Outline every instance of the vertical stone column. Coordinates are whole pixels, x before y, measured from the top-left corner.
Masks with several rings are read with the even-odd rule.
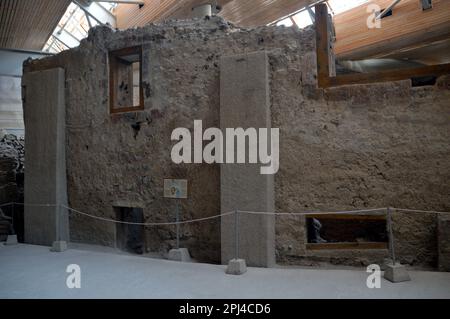
[[[66,210],[58,206],[33,206],[50,204],[67,205],[67,194],[65,148],[65,77],[64,70],[60,68],[34,72],[25,73],[22,80],[24,91],[25,147],[25,208],[24,213],[25,243],[50,246],[55,241],[69,241],[68,215]]]
[[[222,57],[221,61],[220,92],[221,105],[220,110],[221,131],[225,134],[226,128],[271,128],[268,57],[265,51],[257,52],[239,55]],[[275,240],[274,215],[258,215],[238,214],[239,234],[239,256],[235,256],[235,246],[236,242],[235,229],[235,216],[229,216],[223,217],[221,223],[221,255],[223,264],[236,257],[245,259],[248,266],[269,267],[275,265]],[[250,164],[245,164],[221,164],[221,207],[222,213],[237,210],[261,212],[274,212],[274,175],[260,175],[260,164]]]

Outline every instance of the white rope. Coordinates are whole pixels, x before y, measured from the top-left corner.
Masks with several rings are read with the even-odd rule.
[[[238,210],[238,214],[239,213],[258,215],[279,215],[284,216],[282,215],[291,216],[297,216],[318,215],[343,214],[354,214],[361,213],[378,212],[382,212],[387,211],[387,208],[378,208],[374,209],[354,210],[343,211],[327,212],[311,212],[313,211],[305,212],[294,213],[282,212],[262,212],[246,211]]]
[[[231,215],[235,213],[233,212],[229,212],[216,215],[208,217],[190,220],[186,221],[174,222],[150,223],[140,223],[120,221],[118,220],[107,218],[91,215],[77,210],[64,205],[60,205],[63,207],[71,211],[78,213],[78,214],[90,217],[94,219],[110,222],[121,224],[133,225],[146,226],[162,226],[179,225],[193,223],[198,222],[215,219],[221,217]]]
[[[166,226],[187,224],[205,221],[227,216],[232,215],[236,213],[240,213],[252,215],[263,215],[286,216],[299,216],[318,215],[349,214],[370,213],[381,212],[379,213],[387,212],[388,208],[382,208],[368,209],[322,212],[315,212],[311,211],[307,212],[292,213],[284,212],[261,212],[237,210],[203,218],[189,220],[185,221],[173,222],[147,223],[127,222],[88,214],[64,205],[61,206],[75,213],[95,219],[103,221],[121,224],[145,226]],[[411,209],[391,208],[393,210],[400,212],[434,213],[443,214],[450,214],[450,212],[444,212],[420,210]],[[37,207],[56,207],[60,205],[52,204],[28,204],[12,202],[0,205],[0,207],[17,204],[18,205]]]
[[[59,205],[53,204],[34,204],[22,203],[14,202],[13,204],[15,205],[31,207],[56,207]]]
[[[431,211],[422,210],[410,209],[392,208],[392,209],[397,211],[400,212],[410,212],[425,213],[429,213],[446,214],[450,214],[450,212],[447,212]]]

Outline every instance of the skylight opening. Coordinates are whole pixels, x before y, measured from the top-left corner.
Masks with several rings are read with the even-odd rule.
[[[81,8],[75,0],[69,6],[55,29],[42,50],[46,52],[57,53],[78,46],[81,40],[88,36],[89,29],[98,25],[101,23],[109,23],[115,27],[115,18],[113,14],[113,10],[117,5],[116,3],[98,2],[93,2],[89,7]]]
[[[327,0],[328,4],[332,11],[332,14],[335,15],[339,14],[352,9],[365,3],[369,2],[369,0],[344,0],[346,1],[340,0]]]
[[[313,24],[313,19],[310,14],[306,8],[305,8],[284,18],[276,22],[277,27],[283,25],[283,26],[290,27],[294,25],[294,21],[299,28],[304,28],[308,26]],[[369,0],[329,0],[325,2],[327,2],[330,9],[330,14],[335,15],[339,14],[354,8],[363,4],[369,2]],[[314,12],[314,7],[311,7],[312,12]]]

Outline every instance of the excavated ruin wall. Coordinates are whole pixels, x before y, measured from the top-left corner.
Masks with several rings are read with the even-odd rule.
[[[203,120],[203,127],[219,127],[220,87],[220,56],[263,50],[267,50],[270,57],[279,60],[292,55],[292,63],[298,63],[304,54],[312,50],[311,43],[313,32],[303,33],[294,29],[278,28],[262,28],[255,30],[242,30],[234,28],[218,17],[210,20],[178,21],[115,33],[106,27],[94,29],[87,40],[83,41],[79,48],[67,51],[47,60],[48,64],[60,65],[66,69],[68,195],[70,206],[91,214],[117,219],[113,206],[143,207],[145,220],[149,222],[164,222],[174,219],[175,201],[163,198],[163,179],[168,178],[186,178],[189,182],[189,200],[180,200],[182,219],[202,218],[220,213],[220,165],[195,164],[183,165],[173,165],[170,155],[173,144],[170,138],[173,130],[178,127],[193,129],[193,120]],[[144,112],[109,115],[109,100],[107,55],[108,51],[136,45],[143,45],[143,79],[145,108]],[[201,261],[220,262],[220,221],[216,220],[182,226],[181,246],[189,248],[193,258]],[[71,213],[70,226],[71,240],[114,246],[115,225]],[[146,247],[149,252],[166,252],[175,245],[175,227],[162,226],[146,228]],[[140,122],[139,132],[132,128]]]
[[[323,91],[316,88],[314,31],[280,27],[266,27],[250,30],[237,29],[218,18],[208,20],[180,21],[117,32],[104,28],[93,29],[80,47],[31,64],[58,65],[66,69],[68,195],[70,206],[95,215],[117,219],[113,206],[128,206],[143,207],[145,220],[149,222],[162,222],[174,218],[175,201],[163,198],[163,178],[185,178],[189,180],[189,199],[180,201],[183,219],[202,218],[220,213],[220,169],[218,165],[195,164],[175,165],[170,158],[172,130],[178,127],[193,128],[193,121],[201,118],[205,127],[219,127],[220,56],[267,49],[270,62],[272,126],[280,128],[280,170],[275,178],[276,210],[289,211],[349,209],[392,205],[428,209],[449,209],[450,148],[448,142],[450,132],[448,87],[410,88],[408,82],[345,87]],[[145,112],[110,115],[107,58],[108,51],[135,45],[143,45],[143,76]],[[277,217],[277,260],[282,263],[303,263],[305,258],[347,263],[365,263],[385,257],[386,251],[356,252],[322,252],[316,256],[306,251],[304,221],[300,218]],[[411,263],[435,263],[435,218],[397,216],[395,231],[399,238],[398,253]],[[200,261],[220,262],[220,224],[218,220],[182,226],[181,245],[189,248],[193,257]],[[114,246],[115,225],[72,214],[70,223],[71,240]],[[146,227],[146,246],[148,251],[164,253],[175,245],[174,227]]]
[[[323,90],[315,88],[313,84],[304,82],[301,87],[294,87],[289,83],[298,83],[302,72],[294,73],[279,66],[279,72],[273,72],[272,90],[274,126],[281,128],[280,172],[276,176],[277,208],[283,211],[310,210],[314,211],[351,210],[366,208],[391,207],[444,211],[450,211],[450,189],[448,181],[450,177],[450,78],[441,77],[435,86],[411,87],[410,81],[364,85],[345,86]],[[307,251],[303,242],[296,239],[306,238],[304,221],[300,218],[277,218],[277,246],[278,260],[289,263],[315,264],[321,261],[357,265],[383,262],[388,255],[386,250]],[[437,263],[436,214],[395,213],[393,217],[397,256],[403,263],[435,267]]]

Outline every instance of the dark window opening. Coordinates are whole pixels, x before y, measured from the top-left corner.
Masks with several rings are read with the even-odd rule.
[[[432,0],[421,0],[422,8],[423,11],[428,10],[432,8]]]
[[[434,86],[436,84],[437,78],[436,76],[426,76],[424,77],[415,77],[411,78],[412,87],[430,86]]]
[[[348,248],[367,249],[381,249],[387,247],[388,237],[385,216],[356,216],[342,215],[338,216],[332,215],[322,215],[322,216],[307,217],[307,236],[309,249],[344,249]]]
[[[142,47],[138,46],[109,52],[110,82],[110,113],[129,112],[143,110],[144,108],[142,81]]]
[[[116,226],[116,247],[122,250],[133,253],[139,254],[143,254],[145,246],[144,243],[144,226],[142,225],[125,224],[117,223]],[[116,219],[124,222],[131,223],[143,223],[144,221],[142,208],[123,207],[115,207],[116,215]]]

